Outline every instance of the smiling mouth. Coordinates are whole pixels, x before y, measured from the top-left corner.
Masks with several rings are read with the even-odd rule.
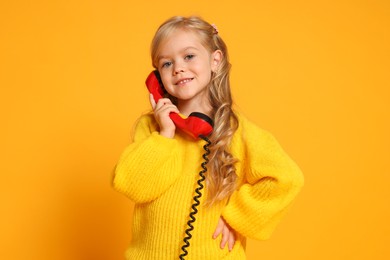
[[[182,85],[192,81],[194,79],[192,78],[188,78],[181,80],[176,83],[176,85]]]

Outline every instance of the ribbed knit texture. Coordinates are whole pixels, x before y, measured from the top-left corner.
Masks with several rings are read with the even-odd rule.
[[[201,168],[204,140],[195,141],[184,135],[176,134],[174,140],[159,135],[153,115],[149,114],[141,117],[136,126],[133,143],[126,148],[117,164],[113,184],[115,189],[124,194],[136,203],[134,210],[132,241],[126,253],[126,259],[147,260],[171,260],[179,258],[194,194]],[[195,228],[186,259],[200,260],[233,259],[245,259],[245,243],[246,237],[254,239],[268,239],[303,184],[303,175],[297,166],[282,149],[272,135],[254,125],[239,114],[239,127],[235,134],[231,144],[231,150],[235,158],[239,159],[236,168],[238,176],[238,189],[229,199],[208,208],[201,206],[207,196],[207,187],[202,191],[201,204],[194,224]],[[236,244],[230,253],[226,246],[223,250],[219,248],[221,236],[214,240],[212,236],[221,215],[238,233]]]

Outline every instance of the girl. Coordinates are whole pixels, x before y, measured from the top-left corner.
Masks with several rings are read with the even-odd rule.
[[[152,112],[141,117],[137,123],[134,133],[133,143],[126,148],[117,164],[113,181],[114,188],[135,202],[132,236],[132,242],[126,252],[126,259],[159,259],[188,259],[245,259],[245,245],[246,237],[254,239],[267,239],[291,203],[303,184],[303,178],[300,170],[282,149],[272,135],[257,127],[240,114],[233,110],[229,79],[230,66],[227,49],[216,28],[198,17],[173,17],[162,24],[155,34],[151,47],[152,64],[160,74],[167,95],[156,102],[151,98]],[[194,140],[175,126],[169,115],[178,112],[186,116],[195,111],[208,115],[214,122],[213,132],[209,137],[210,142],[205,187],[195,218],[192,231],[188,231],[188,220],[201,168],[204,140]],[[187,236],[190,245],[184,246],[183,239]]]

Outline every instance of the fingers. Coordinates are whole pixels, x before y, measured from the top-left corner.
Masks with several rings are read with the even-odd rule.
[[[160,127],[160,135],[162,135],[169,138],[173,138],[175,134],[175,130],[176,128],[172,120],[169,115],[173,112],[178,113],[180,113],[179,112],[176,106],[172,103],[170,99],[166,98],[160,98],[156,104],[151,96],[150,101],[153,108],[154,106],[154,116],[156,120]]]
[[[217,227],[213,235],[213,239],[217,238],[221,233],[222,235],[222,237],[220,247],[222,249],[224,249],[227,243],[229,251],[230,251],[233,249],[235,242],[235,233],[233,229],[224,221],[222,217],[221,217],[218,222]]]
[[[172,103],[170,99],[169,99],[166,98],[158,100],[158,101],[154,108],[154,112],[157,117],[164,116],[162,117],[166,117],[172,112],[179,113],[179,112],[176,106]]]
[[[177,111],[170,111],[173,112],[179,113],[179,112],[176,107],[171,101],[169,98],[161,98],[156,102],[154,98],[153,94],[150,93],[149,95],[149,99],[151,106],[153,110],[157,110],[161,108],[166,105],[171,105],[170,108],[173,108]]]
[[[152,95],[150,97],[150,102],[152,107],[155,112],[162,109],[171,108],[175,108],[177,110],[176,106],[175,106],[169,98],[162,98],[157,101],[157,104],[155,101]],[[175,112],[177,111],[173,111],[171,112]]]
[[[231,232],[228,240],[228,248],[230,252],[233,248],[235,243],[235,236],[234,232]]]
[[[225,246],[227,242],[229,239],[230,235],[230,231],[226,225],[225,225],[222,231],[222,238],[221,243],[220,245],[221,249],[225,248]]]
[[[223,230],[224,226],[224,222],[222,218],[220,218],[218,222],[217,227],[213,235],[213,239],[217,238],[221,233]]]

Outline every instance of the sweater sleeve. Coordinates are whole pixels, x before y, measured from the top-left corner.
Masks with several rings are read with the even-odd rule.
[[[232,195],[222,214],[231,227],[244,236],[254,239],[263,240],[268,239],[271,234],[303,185],[303,175],[298,167],[283,150],[271,134],[255,126],[248,121],[243,121],[243,126],[242,135],[244,139],[242,165],[243,184]]]
[[[167,138],[160,135],[153,128],[151,124],[151,116],[146,115],[141,118],[136,126],[134,134],[134,141],[123,152],[116,166],[113,181],[114,188],[128,197],[136,203],[142,203],[149,202],[157,198],[173,184],[180,174],[182,167],[182,161],[180,157],[179,149],[176,140]]]

